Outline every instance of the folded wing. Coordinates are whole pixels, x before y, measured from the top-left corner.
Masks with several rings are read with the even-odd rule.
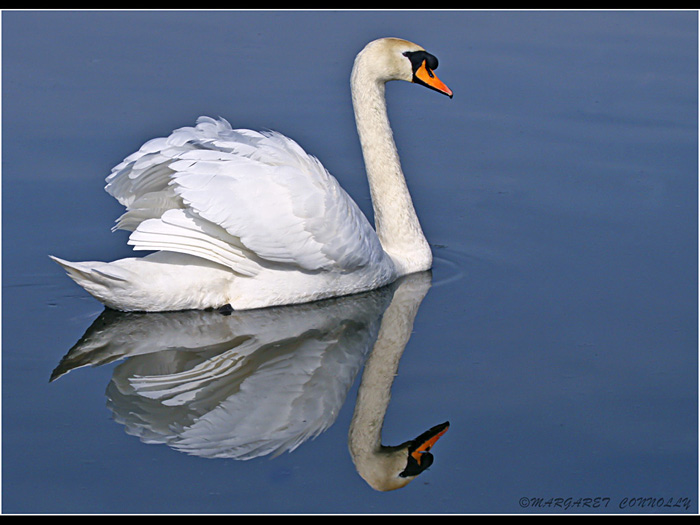
[[[310,271],[352,271],[385,257],[372,227],[354,202],[314,156],[309,155],[295,142],[279,133],[234,129],[225,120],[200,117],[196,126],[178,129],[168,137],[151,140],[113,169],[107,180],[106,190],[126,207],[126,212],[119,218],[115,227],[132,231],[129,242],[135,249],[176,251],[202,257],[224,265],[243,275],[254,275],[263,267],[295,268]]]

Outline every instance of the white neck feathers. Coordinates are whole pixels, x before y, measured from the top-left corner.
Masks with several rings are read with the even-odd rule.
[[[383,248],[392,258],[400,275],[427,270],[432,266],[432,254],[421,227],[401,167],[399,157],[388,118],[385,96],[385,82],[389,79],[376,67],[377,60],[372,55],[373,48],[369,46],[356,57],[351,79],[352,97],[357,128],[362,149],[373,205],[376,231]]]

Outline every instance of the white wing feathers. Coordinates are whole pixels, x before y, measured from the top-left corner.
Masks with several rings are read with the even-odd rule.
[[[226,120],[200,117],[196,126],[178,129],[168,137],[151,140],[113,169],[104,188],[128,209],[119,219],[115,228],[133,230],[129,242],[136,249],[177,251],[199,256],[227,266],[244,275],[255,275],[263,266],[283,264],[306,270],[326,270],[349,271],[375,261],[384,254],[376,234],[362,212],[316,158],[305,153],[299,145],[279,133],[232,129]]]
[[[201,257],[234,269],[238,273],[248,276],[256,275],[260,271],[260,266],[255,260],[255,256],[240,245],[240,240],[230,235],[224,230],[216,225],[201,219],[186,209],[172,209],[164,212],[159,219],[148,219],[139,224],[138,228],[131,234],[128,243],[137,249],[146,250],[162,250],[185,253]]]

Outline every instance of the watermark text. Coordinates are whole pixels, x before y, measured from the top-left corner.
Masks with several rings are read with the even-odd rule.
[[[559,510],[582,511],[590,509],[599,509],[603,511],[613,512],[617,510],[627,510],[640,511],[653,509],[671,512],[675,510],[689,510],[691,503],[691,498],[685,497],[625,497],[617,499],[609,497],[598,496],[594,497],[523,497],[519,499],[519,507],[537,510]]]

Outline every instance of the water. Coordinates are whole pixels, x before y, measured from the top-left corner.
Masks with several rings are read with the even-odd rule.
[[[483,12],[3,12],[3,304],[2,509],[4,513],[547,513],[697,512],[697,123],[697,14],[693,12]],[[131,254],[124,232],[108,232],[122,208],[101,189],[109,169],[146,140],[192,122],[201,114],[225,117],[238,127],[268,128],[287,133],[320,158],[369,215],[370,204],[349,102],[348,76],[353,56],[367,41],[388,34],[414,40],[440,58],[439,76],[455,91],[454,100],[408,84],[392,83],[388,89],[390,116],[418,213],[435,253],[435,268],[401,297],[418,308],[407,346],[385,350],[400,361],[396,377],[366,383],[392,396],[385,410],[382,443],[395,446],[446,420],[451,427],[433,448],[434,464],[406,487],[386,493],[370,488],[349,453],[348,438],[365,365],[394,288],[339,304],[333,302],[236,320],[234,315],[178,320],[174,315],[104,318],[102,308],[46,257],[111,260]],[[244,425],[254,420],[271,446],[275,410],[292,413],[286,452],[242,459],[201,457],[214,446],[183,437],[187,426],[205,414],[220,425],[215,438],[202,429],[199,439],[237,440],[238,454],[255,438]],[[160,398],[143,378],[140,397],[123,385],[151,375],[172,380]],[[110,340],[89,356],[79,354],[99,337]],[[246,374],[230,363],[246,354]],[[222,373],[215,380],[201,371],[207,365]],[[149,335],[130,338],[135,326]],[[249,341],[269,341],[256,349]]]

